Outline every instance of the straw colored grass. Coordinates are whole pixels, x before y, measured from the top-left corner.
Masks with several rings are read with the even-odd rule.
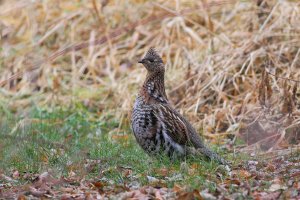
[[[174,198],[211,198],[212,194],[220,199],[253,198],[296,198],[298,175],[300,132],[299,92],[300,60],[300,1],[226,0],[203,1],[181,0],[158,0],[154,1],[136,0],[54,0],[48,1],[0,0],[0,115],[0,176],[1,183],[0,195],[6,198],[44,197],[70,199],[77,193],[81,198],[109,197],[116,194],[140,199],[146,195],[152,198],[163,199],[161,194],[172,194]],[[135,98],[147,72],[137,61],[151,47],[155,47],[160,53],[166,65],[166,91],[172,104],[189,119],[196,129],[220,155],[233,162],[232,173],[227,173],[216,163],[197,158],[188,158],[183,161],[171,161],[163,156],[157,159],[147,156],[136,143],[129,127],[131,110]]]
[[[258,103],[258,86],[263,69],[278,76],[299,80],[300,55],[300,5],[298,1],[267,1],[268,5],[257,6],[256,1],[217,0],[200,2],[196,1],[94,1],[2,1],[0,5],[1,45],[0,71],[2,107],[11,109],[18,113],[22,113],[33,104],[45,107],[60,105],[68,106],[80,102],[92,112],[102,115],[108,112],[120,121],[120,127],[128,126],[130,111],[136,94],[145,76],[145,70],[136,62],[148,48],[153,46],[161,52],[167,71],[166,79],[167,91],[172,103],[207,137],[214,138],[216,133],[226,136],[224,133],[236,135],[243,119],[247,117],[251,111],[259,112],[262,110]],[[282,89],[283,81],[275,76],[269,77],[275,98],[280,99],[283,95]],[[299,121],[298,104],[294,108],[294,117],[290,125]],[[272,62],[266,67],[266,61]]]

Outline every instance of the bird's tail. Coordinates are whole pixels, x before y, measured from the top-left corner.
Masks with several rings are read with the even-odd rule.
[[[202,156],[200,155],[204,156],[203,155],[207,157],[212,160],[216,161],[221,164],[224,165],[228,165],[228,166],[230,165],[228,161],[227,161],[216,153],[211,150],[205,146],[203,146],[203,147],[195,149],[194,148],[190,148],[188,149],[188,153],[192,154],[193,155]]]
[[[229,165],[229,162],[227,161],[216,153],[209,149],[205,147],[203,148],[196,149],[198,150],[198,151],[212,160],[214,160],[218,162],[223,165]]]

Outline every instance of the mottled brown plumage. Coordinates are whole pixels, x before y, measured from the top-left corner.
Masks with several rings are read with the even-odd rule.
[[[150,48],[144,57],[139,63],[142,63],[147,70],[147,74],[146,79],[136,99],[132,113],[131,124],[133,132],[139,145],[149,154],[153,155],[165,152],[169,157],[182,156],[189,154],[201,154],[219,162],[222,164],[226,164],[225,160],[205,146],[197,133],[190,123],[179,113],[171,106],[168,99],[165,91],[164,80],[165,67],[161,58],[153,48]]]

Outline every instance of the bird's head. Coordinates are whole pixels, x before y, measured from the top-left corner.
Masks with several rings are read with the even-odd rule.
[[[164,72],[164,65],[162,59],[158,54],[154,48],[152,47],[151,47],[143,58],[139,61],[138,62],[144,65],[148,72],[152,73],[153,72],[160,72],[160,71]]]

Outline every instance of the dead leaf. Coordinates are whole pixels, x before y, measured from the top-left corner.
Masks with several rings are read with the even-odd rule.
[[[112,139],[117,140],[128,140],[129,136],[127,134],[119,135],[114,134],[113,136],[112,134]]]
[[[203,199],[212,200],[216,200],[217,198],[215,196],[208,192],[208,190],[204,190],[200,192],[201,196]]]
[[[238,178],[247,179],[251,177],[251,173],[246,170],[240,169],[242,170],[234,170],[232,171],[232,175],[234,178]]]
[[[268,191],[273,192],[277,191],[278,190],[283,190],[287,189],[287,187],[277,183],[273,183],[275,184],[272,184],[268,190]]]
[[[30,186],[29,189],[30,193],[34,196],[37,197],[41,197],[48,192],[46,191],[39,191],[39,190],[35,188]]]
[[[13,172],[12,177],[15,178],[15,179],[20,177],[19,170],[18,172],[17,170]]]
[[[17,200],[27,200],[26,196],[22,194],[18,196]]]
[[[165,177],[166,177],[170,171],[169,169],[165,168],[160,168],[153,170],[156,172],[154,173],[160,176]]]

